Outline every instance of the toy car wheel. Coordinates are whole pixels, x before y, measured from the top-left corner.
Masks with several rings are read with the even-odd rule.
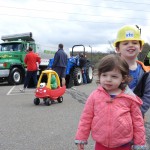
[[[41,104],[40,103],[40,99],[39,98],[35,98],[34,100],[34,104],[37,105]]]
[[[63,101],[63,97],[58,97],[60,98],[57,98],[58,103],[62,103]]]
[[[45,105],[47,106],[51,105],[52,102],[51,101],[48,97],[45,101]]]

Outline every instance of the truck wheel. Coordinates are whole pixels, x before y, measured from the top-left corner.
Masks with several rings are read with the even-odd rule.
[[[14,68],[12,69],[11,69],[8,79],[8,83],[11,85],[15,85],[13,84],[17,85],[22,83],[23,79],[23,75],[20,69],[18,68]]]
[[[73,72],[73,78],[75,87],[76,86],[81,85],[83,81],[82,76],[82,72],[80,68],[75,68]]]
[[[87,79],[87,83],[91,83],[93,79],[93,70],[91,65],[89,65],[91,64],[87,65],[87,69],[86,72],[87,70],[86,75]]]

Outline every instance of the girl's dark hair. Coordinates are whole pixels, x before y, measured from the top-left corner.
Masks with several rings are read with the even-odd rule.
[[[114,69],[117,69],[122,74],[123,78],[125,81],[124,83],[120,85],[120,88],[123,89],[124,89],[124,88],[128,83],[130,81],[129,72],[129,66],[126,61],[117,54],[111,54],[109,55],[108,55],[102,58],[99,63],[98,72],[98,76],[100,79],[100,75],[103,73],[111,71]],[[99,83],[99,80],[98,81]]]

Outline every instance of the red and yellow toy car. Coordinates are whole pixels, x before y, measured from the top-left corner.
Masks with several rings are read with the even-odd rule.
[[[63,97],[61,96],[65,93],[66,89],[66,86],[62,86],[61,88],[59,77],[57,73],[55,71],[51,70],[45,70],[44,72],[43,70],[39,78],[37,86],[35,93],[34,103],[35,105],[39,105],[40,103],[40,99],[44,99],[43,100],[46,106],[51,105],[52,102],[56,100],[59,102],[57,103],[62,103],[63,101]]]

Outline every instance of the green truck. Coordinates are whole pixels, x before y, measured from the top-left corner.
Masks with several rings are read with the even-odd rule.
[[[32,37],[32,33],[30,32],[26,33],[16,34],[4,36],[1,37],[2,43],[0,43],[0,82],[9,81],[7,82],[11,85],[17,85],[23,83],[26,71],[26,66],[24,62],[24,58],[27,52],[28,47],[31,46],[37,54],[38,53],[41,57],[41,63],[39,67],[39,75],[42,70],[46,69],[49,62],[49,59],[54,57],[54,54],[55,52],[52,53],[47,55],[47,52],[49,51],[44,51],[46,52],[45,54],[43,50],[42,52],[39,45],[35,43],[35,41]]]

